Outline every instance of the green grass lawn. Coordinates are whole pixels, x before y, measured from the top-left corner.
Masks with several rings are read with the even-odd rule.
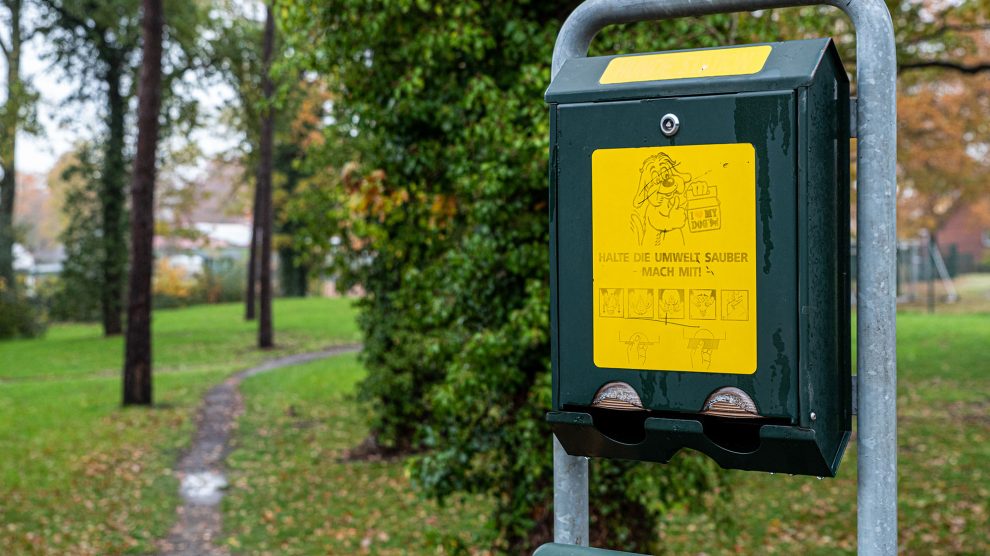
[[[190,437],[191,417],[204,391],[230,373],[281,353],[312,349],[357,338],[349,303],[337,300],[286,300],[276,304],[277,353],[254,351],[254,325],[242,321],[239,305],[160,311],[156,316],[156,409],[119,409],[121,341],[101,339],[97,326],[55,326],[44,339],[0,343],[0,554],[92,554],[149,553],[174,521],[176,483],[169,469]],[[341,458],[367,435],[365,408],[357,403],[353,389],[364,373],[353,354],[254,376],[243,383],[246,405],[230,460],[232,485],[224,502],[226,544],[241,554],[441,554],[460,542],[481,553],[490,545],[485,528],[488,504],[477,498],[440,507],[416,497],[401,461],[347,462]],[[900,488],[900,545],[907,554],[990,554],[990,363],[985,359],[990,343],[990,314],[904,314],[898,317]],[[671,554],[851,554],[855,553],[856,461],[853,442],[835,480],[732,471],[731,523],[716,523],[704,516],[669,515],[662,525],[662,542]]]
[[[191,419],[204,391],[227,375],[270,357],[354,341],[358,338],[350,300],[306,299],[275,302],[276,350],[262,352],[254,349],[256,324],[243,322],[241,305],[236,304],[157,311],[154,318],[155,409],[124,409],[120,408],[122,339],[104,339],[97,325],[57,325],[42,339],[0,342],[0,554],[97,554],[150,553],[155,539],[164,535],[175,519],[177,483],[169,471],[179,452],[190,441]]]
[[[486,550],[485,504],[476,500],[462,506],[438,509],[433,504],[417,500],[401,461],[382,463],[341,463],[341,456],[367,433],[361,411],[350,392],[362,372],[351,356],[257,376],[244,382],[247,409],[237,434],[237,450],[232,454],[233,485],[224,507],[229,544],[249,554],[449,554],[435,547],[445,535],[456,536],[477,552]],[[990,494],[990,364],[986,361],[990,338],[990,314],[901,314],[898,318],[899,390],[900,542],[906,554],[990,554],[990,526],[987,506]],[[836,480],[730,471],[734,494],[727,512],[735,518],[727,523],[716,523],[706,516],[670,515],[662,525],[662,543],[670,554],[854,554],[856,545],[856,442],[851,443]]]
[[[898,316],[898,364],[899,524],[901,550],[907,554],[990,554],[990,364],[990,314],[937,314],[903,313]],[[735,493],[729,513],[735,516],[734,524],[716,524],[706,518],[672,515],[663,526],[663,542],[673,554],[796,554],[813,555],[856,554],[856,446],[854,441],[848,450],[835,480],[730,471]]]
[[[347,450],[356,446],[368,433],[366,419],[354,397],[355,384],[364,374],[354,355],[346,355],[255,376],[242,383],[246,410],[239,423],[233,455],[229,461],[231,487],[224,501],[224,523],[230,547],[245,554],[299,555],[322,554],[441,554],[438,546],[488,546],[484,536],[485,505],[476,499],[468,503],[453,503],[443,507],[416,497],[401,462],[342,462]]]

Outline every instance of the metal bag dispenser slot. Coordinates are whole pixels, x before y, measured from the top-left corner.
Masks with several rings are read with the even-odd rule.
[[[821,39],[722,48],[567,60],[547,91],[551,122],[551,296],[553,411],[547,415],[555,434],[569,454],[665,462],[683,447],[702,451],[724,467],[834,477],[851,431],[849,273],[849,83],[832,41]]]

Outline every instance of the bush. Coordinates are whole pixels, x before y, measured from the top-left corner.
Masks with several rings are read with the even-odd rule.
[[[47,319],[42,303],[35,299],[30,298],[20,293],[24,291],[23,285],[16,290],[8,287],[0,278],[0,339],[19,338],[31,338],[41,336],[47,328]]]
[[[184,307],[190,304],[194,284],[194,280],[183,267],[173,264],[167,258],[161,257],[155,260],[152,285],[153,307],[157,309]]]
[[[228,258],[207,259],[201,271],[191,274],[182,267],[171,263],[166,258],[160,258],[156,262],[153,286],[153,302],[156,309],[183,307],[192,305],[234,302],[243,300],[246,280],[246,265],[241,261]]]
[[[246,263],[242,260],[223,258],[221,259],[209,259],[204,266],[203,270],[195,275],[191,297],[194,303],[223,303],[243,301],[245,297],[246,277]]]
[[[38,290],[42,299],[44,299],[51,319],[56,322],[97,322],[101,317],[100,308],[99,292],[90,287],[86,287],[85,283],[72,279],[66,279],[63,275],[46,279],[39,284]],[[82,291],[78,290],[75,286],[83,286]]]
[[[981,259],[980,260],[976,270],[979,272],[990,272],[990,249],[985,250]]]

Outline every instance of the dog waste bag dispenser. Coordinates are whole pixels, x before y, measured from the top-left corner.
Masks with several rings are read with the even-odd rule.
[[[851,431],[849,244],[849,82],[831,40],[822,39],[722,48],[567,60],[545,94],[551,113],[551,253],[553,373],[553,410],[547,418],[569,454],[667,462],[682,447],[702,451],[724,467],[834,477]]]

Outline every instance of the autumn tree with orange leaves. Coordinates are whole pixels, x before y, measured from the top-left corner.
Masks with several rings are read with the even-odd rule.
[[[961,20],[953,26],[959,29],[951,42],[943,46],[945,53],[917,61],[909,60],[901,65],[900,90],[898,105],[899,134],[898,155],[899,164],[898,223],[901,237],[916,235],[921,229],[938,230],[956,209],[967,206],[988,193],[987,174],[990,169],[990,25],[987,13],[970,12],[971,21]],[[986,219],[990,225],[990,215]]]
[[[986,0],[967,0],[956,2],[922,0],[903,3],[888,2],[894,26],[898,60],[898,235],[903,238],[915,237],[921,229],[937,230],[954,210],[971,202],[988,191],[984,176],[990,169],[990,53],[990,3]],[[832,7],[776,10],[771,16],[780,35],[788,38],[831,36],[835,39],[845,65],[851,76],[855,75],[856,59],[854,31],[845,16]]]

